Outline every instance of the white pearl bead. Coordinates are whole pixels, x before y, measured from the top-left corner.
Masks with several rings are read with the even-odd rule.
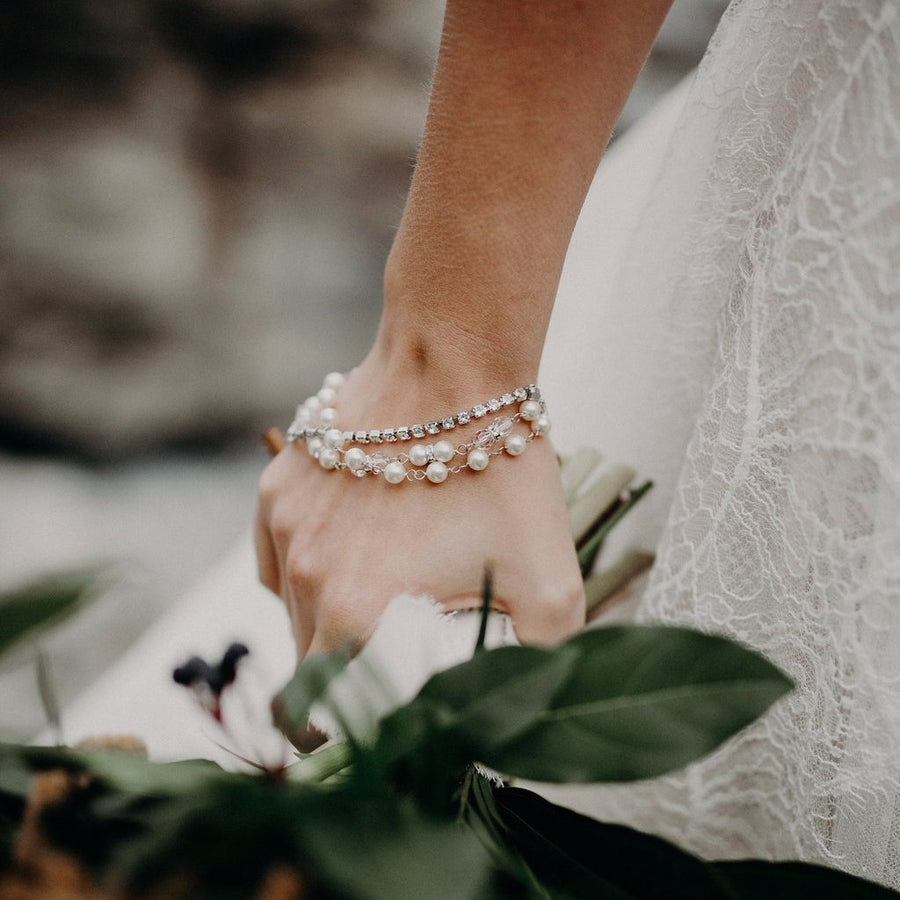
[[[307,448],[310,455],[317,458],[324,446],[322,440],[317,437],[310,439],[307,443]]]
[[[337,413],[335,409],[330,407],[322,409],[319,415],[320,422],[327,427],[334,424],[337,417]]]
[[[467,458],[467,466],[475,471],[482,471],[488,466],[489,460],[489,454],[483,449],[477,448],[470,451]]]
[[[541,436],[546,435],[551,430],[551,423],[549,419],[546,415],[541,415],[531,426],[534,433]]]
[[[324,387],[319,390],[316,396],[322,404],[326,407],[330,406],[334,401],[336,397],[336,391],[333,389],[328,387]]]
[[[325,469],[334,469],[337,465],[339,461],[339,456],[338,451],[332,448],[326,447],[319,452],[318,459],[320,465]]]
[[[322,402],[315,396],[307,398],[302,405],[313,415],[319,412],[322,408]]]
[[[343,374],[339,372],[332,372],[324,377],[324,386],[333,390],[337,390],[344,382],[345,378]]]
[[[364,468],[366,463],[366,453],[358,447],[353,447],[344,453],[344,462],[351,471],[358,471]]]
[[[521,434],[515,433],[507,436],[504,445],[507,453],[513,456],[518,456],[526,449],[526,440]]]
[[[385,480],[392,484],[400,484],[406,477],[406,470],[402,463],[398,461],[391,461],[384,469],[384,476]]]
[[[526,421],[534,421],[541,415],[541,404],[534,400],[526,400],[520,405],[519,410],[522,419]]]
[[[297,407],[295,414],[295,421],[298,426],[302,428],[308,427],[311,423],[312,417],[310,411],[302,405]]]
[[[445,440],[441,440],[436,443],[433,448],[433,455],[436,460],[446,463],[453,459],[455,452],[453,444],[449,441]]]
[[[327,448],[336,449],[340,449],[344,443],[343,432],[338,429],[332,428],[326,431],[323,436],[323,442]]]
[[[428,460],[428,452],[426,447],[421,444],[415,444],[410,448],[409,455],[409,461],[415,466],[423,466],[427,464]]]
[[[426,470],[426,476],[429,481],[436,484],[441,483],[446,480],[448,473],[448,468],[443,462],[437,461],[433,461],[428,466]]]

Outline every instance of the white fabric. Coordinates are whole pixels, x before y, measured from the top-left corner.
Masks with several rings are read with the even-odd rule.
[[[729,8],[693,84],[640,214],[622,270],[590,310],[566,315],[572,282],[564,282],[543,376],[558,422],[579,423],[578,440],[610,448],[658,482],[653,500],[643,513],[641,539],[659,554],[637,615],[724,633],[762,650],[796,679],[798,689],[751,730],[685,774],[638,786],[553,794],[593,814],[657,832],[701,854],[717,857],[757,856],[822,861],[900,888],[900,5],[894,0],[745,0]],[[602,379],[584,371],[597,358],[605,358]],[[570,412],[561,408],[574,384],[580,385]]]

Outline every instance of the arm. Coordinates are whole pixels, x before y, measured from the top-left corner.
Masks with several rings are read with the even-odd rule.
[[[386,267],[384,311],[375,346],[341,390],[340,421],[365,427],[416,421],[461,408],[535,379],[560,271],[574,224],[603,148],[669,5],[669,0],[639,0],[626,4],[609,0],[449,0],[423,141],[402,221]],[[381,480],[322,472],[301,446],[290,446],[268,467],[261,482],[256,538],[261,580],[287,601],[300,654],[366,638],[389,597],[408,589],[432,594],[450,606],[472,606],[486,560],[494,563],[497,604],[510,612],[521,639],[546,642],[559,639],[583,623],[583,595],[551,444],[541,439],[519,458],[500,461],[483,474],[465,473],[440,485],[387,485]]]

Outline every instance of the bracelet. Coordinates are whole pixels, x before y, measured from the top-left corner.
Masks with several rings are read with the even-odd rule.
[[[464,426],[502,409],[527,400],[541,401],[540,391],[534,383],[520,387],[453,415],[446,415],[425,424],[417,424],[378,429],[344,431],[344,440],[362,444],[415,440],[452,430],[458,426]],[[333,406],[339,387],[344,383],[343,373],[333,372],[326,376],[322,388],[297,407],[295,418],[288,430],[287,437],[289,441],[323,436],[325,431],[335,426],[337,413]]]
[[[288,442],[303,441],[309,453],[326,470],[345,470],[357,477],[380,475],[390,484],[423,481],[438,484],[465,469],[477,472],[486,469],[492,457],[502,455],[517,456],[524,452],[529,442],[548,433],[551,426],[539,389],[531,383],[453,416],[447,416],[424,425],[403,426],[393,428],[344,431],[335,426],[337,413],[333,405],[345,376],[339,373],[331,373],[326,378],[321,390],[298,407],[296,416],[287,433]],[[345,445],[406,441],[450,430],[493,415],[518,402],[518,410],[510,415],[497,415],[469,441],[455,445],[445,438],[433,444],[414,444],[408,451],[390,457],[378,452],[368,453],[359,447]],[[514,428],[520,421],[531,426],[525,434]],[[450,465],[457,456],[461,461]]]

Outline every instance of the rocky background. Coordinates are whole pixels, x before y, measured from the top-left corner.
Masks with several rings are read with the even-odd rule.
[[[380,272],[401,209],[422,124],[442,12],[441,0],[0,0],[0,589],[60,568],[113,559],[126,574],[99,604],[52,639],[48,654],[63,704],[94,678],[250,524],[263,454],[256,446],[262,428],[288,420],[296,402],[317,386],[324,372],[356,363],[372,338],[380,306]],[[622,130],[698,62],[725,0],[678,0],[619,125]],[[43,724],[34,675],[29,663],[0,674],[0,737],[29,737]]]
[[[0,437],[30,447],[61,447],[103,460],[152,447],[210,440],[279,418],[328,370],[349,365],[361,356],[373,331],[379,306],[379,271],[401,208],[422,121],[426,89],[441,12],[439,4],[345,0],[5,0],[0,6]]]
[[[0,442],[19,447],[60,449],[104,461],[162,446],[204,443],[280,421],[324,372],[353,364],[365,352],[378,315],[381,268],[402,204],[420,132],[442,10],[439,0],[2,0],[0,15]],[[721,3],[690,1],[690,8],[672,19],[626,119],[696,61]]]

